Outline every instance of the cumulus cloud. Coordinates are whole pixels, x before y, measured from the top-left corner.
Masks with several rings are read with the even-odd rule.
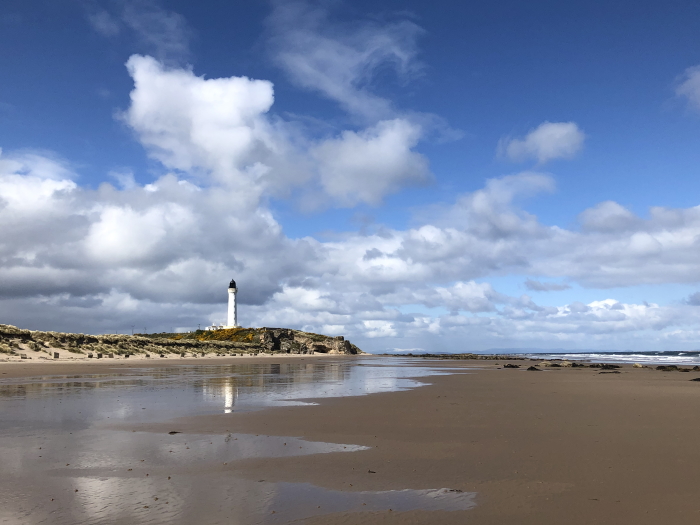
[[[535,159],[538,163],[543,164],[551,160],[562,158],[566,159],[574,157],[583,147],[585,135],[575,122],[545,122],[529,132],[524,138],[510,138],[502,139],[499,143],[498,152],[512,161],[519,162],[531,159]]]
[[[329,137],[295,137],[290,124],[272,115],[274,92],[271,82],[241,77],[207,79],[186,68],[171,67],[151,57],[135,55],[127,63],[135,85],[122,119],[162,171],[146,185],[139,184],[129,169],[116,170],[98,189],[84,187],[71,163],[43,151],[2,152],[0,164],[0,315],[4,321],[32,327],[96,332],[123,329],[140,320],[152,329],[169,329],[223,321],[226,296],[223,286],[233,276],[240,284],[241,320],[248,325],[285,326],[351,336],[369,349],[398,348],[466,351],[506,345],[610,345],[633,340],[646,347],[671,340],[691,345],[700,315],[692,297],[671,306],[623,303],[603,296],[597,301],[544,307],[527,295],[512,296],[495,289],[488,279],[509,274],[546,277],[598,289],[649,283],[696,283],[700,268],[697,256],[700,236],[700,208],[678,209],[655,207],[642,219],[616,202],[604,202],[580,213],[580,229],[546,225],[522,206],[526,197],[555,190],[554,178],[544,173],[522,172],[486,181],[484,187],[436,207],[407,229],[368,228],[327,241],[288,238],[269,207],[269,198],[284,188],[316,187],[338,205],[373,204],[405,185],[424,183],[429,177],[427,161],[413,150],[423,131],[417,121],[397,115],[377,120],[360,130],[343,130]],[[540,291],[562,285],[529,279],[527,288]],[[554,149],[532,149],[539,161],[555,158]]]
[[[5,321],[35,328],[57,328],[90,331],[122,330],[137,321],[153,329],[169,329],[223,320],[225,295],[221,288],[234,275],[241,284],[242,321],[251,325],[288,326],[350,336],[370,349],[384,349],[388,337],[396,347],[467,351],[505,345],[580,345],[605,347],[633,340],[646,347],[671,340],[692,345],[693,337],[681,335],[700,320],[693,298],[674,306],[621,303],[611,299],[543,308],[529,297],[504,295],[487,282],[490,276],[513,272],[564,278],[589,286],[615,286],[654,282],[695,282],[700,268],[696,257],[700,210],[651,209],[650,219],[637,218],[626,228],[568,230],[543,224],[515,204],[520,197],[553,189],[550,176],[526,173],[489,181],[483,189],[458,197],[440,219],[405,230],[385,229],[346,236],[334,241],[286,238],[256,190],[241,201],[227,190],[227,179],[200,186],[169,173],[146,185],[129,184],[118,189],[106,183],[94,191],[78,186],[73,168],[63,160],[29,151],[0,156],[0,221],[7,226],[0,231],[0,313]],[[550,284],[529,280],[532,289],[554,289]]]
[[[151,155],[169,168],[187,172],[204,170],[203,175],[212,174],[217,180],[234,184],[253,183],[268,170],[259,164],[261,156],[272,159],[271,151],[274,147],[274,139],[264,115],[273,104],[273,90],[271,82],[240,77],[206,79],[194,75],[190,69],[169,69],[152,57],[133,55],[126,64],[134,82],[130,107],[122,117],[132,127]]]
[[[297,86],[316,92],[337,103],[361,129],[343,130],[314,139],[310,151],[316,176],[317,191],[306,189],[301,200],[303,208],[312,209],[327,205],[329,195],[337,205],[348,207],[363,203],[373,205],[379,204],[385,196],[408,186],[425,183],[431,180],[427,159],[414,150],[429,135],[441,140],[453,140],[461,136],[459,132],[450,128],[444,120],[435,115],[400,110],[389,99],[375,93],[373,79],[380,74],[384,81],[390,71],[400,83],[421,74],[423,67],[417,58],[416,40],[423,30],[406,18],[380,22],[373,18],[346,23],[336,22],[327,9],[309,1],[274,2],[273,12],[267,19],[269,50],[274,61]]]
[[[691,106],[700,111],[700,66],[695,66],[687,69],[681,77],[676,88],[676,94],[686,98]]]
[[[591,208],[585,210],[578,216],[583,229],[591,231],[608,232],[627,230],[640,225],[640,219],[630,211],[614,201],[604,201]]]
[[[283,194],[291,188],[309,182],[308,188],[318,187],[321,196],[306,198],[307,206],[316,207],[321,203],[349,207],[362,203],[377,205],[383,197],[406,186],[424,183],[430,179],[427,160],[413,149],[421,137],[421,126],[404,119],[385,120],[362,131],[345,131],[334,137],[302,140],[293,126],[268,114],[274,102],[273,85],[268,81],[237,77],[207,79],[197,76],[189,69],[169,68],[151,57],[135,55],[129,59],[127,66],[135,84],[129,109],[121,117],[135,132],[151,156],[169,168],[183,172],[205,184],[222,184],[255,203],[263,193]]]
[[[325,192],[343,205],[353,206],[361,202],[377,205],[384,196],[406,186],[426,183],[430,178],[427,159],[411,149],[417,144],[421,131],[417,125],[401,118],[382,122],[361,132],[346,131],[338,138],[324,141],[313,149],[312,154],[317,161],[321,184]]]

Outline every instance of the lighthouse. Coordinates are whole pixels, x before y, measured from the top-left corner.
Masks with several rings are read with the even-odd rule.
[[[236,299],[237,289],[235,280],[232,279],[229,284],[228,291],[228,307],[227,326],[224,328],[234,328],[238,327],[237,316],[237,308]]]

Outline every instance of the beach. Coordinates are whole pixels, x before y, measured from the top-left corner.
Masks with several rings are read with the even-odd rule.
[[[35,356],[31,359],[22,359],[16,356],[10,358],[0,359],[0,379],[29,377],[49,375],[102,374],[111,374],[143,367],[152,368],[164,368],[183,365],[206,364],[216,364],[221,365],[241,363],[268,363],[272,361],[284,362],[301,360],[326,359],[331,357],[338,358],[338,354],[318,354],[312,355],[286,354],[240,354],[235,356],[210,354],[194,357],[191,353],[186,357],[181,357],[176,354],[169,354],[162,358],[155,354],[148,357],[144,354],[134,354],[127,358],[123,356],[117,356],[113,358],[89,358],[85,356],[76,357],[69,355],[61,359],[39,358]]]
[[[512,361],[521,368],[503,368],[504,362],[475,361],[451,362],[414,359],[402,366],[429,366],[452,373],[420,379],[429,386],[369,395],[316,399],[314,405],[274,407],[227,416],[215,414],[181,417],[159,422],[143,421],[128,424],[131,432],[160,435],[172,432],[219,436],[243,434],[271,436],[291,436],[313,442],[349,444],[367,447],[353,452],[274,457],[250,457],[217,467],[217,474],[266,483],[305,483],[335,491],[351,492],[390,491],[446,488],[475,494],[475,507],[458,511],[385,509],[371,512],[333,512],[296,521],[307,524],[560,524],[671,524],[696,523],[700,519],[698,449],[700,382],[692,381],[700,372],[679,373],[625,365],[615,373],[594,368],[556,368],[527,372],[528,361]],[[0,362],[0,379],[38,373],[35,367]],[[103,372],[96,364],[64,364],[74,374]],[[272,358],[248,358],[247,362],[269,363]],[[51,363],[44,373],[58,373],[58,364]],[[311,362],[328,361],[327,357],[306,357]],[[209,524],[206,508],[200,522]],[[340,357],[339,362],[356,358]]]

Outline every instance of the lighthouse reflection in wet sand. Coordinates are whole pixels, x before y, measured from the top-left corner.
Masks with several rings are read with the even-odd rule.
[[[226,328],[234,328],[238,327],[237,316],[237,308],[236,299],[237,289],[235,280],[231,279],[228,289],[228,311],[227,324]]]

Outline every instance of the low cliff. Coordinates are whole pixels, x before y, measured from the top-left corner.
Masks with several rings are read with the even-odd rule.
[[[211,331],[198,331],[182,334],[172,333],[125,335],[93,335],[25,330],[9,325],[0,325],[0,354],[18,355],[23,353],[30,357],[38,352],[52,355],[56,352],[62,355],[67,352],[73,354],[113,354],[118,355],[141,354],[230,354],[234,353],[255,354],[259,353],[282,354],[362,354],[361,350],[342,337],[332,337],[283,328],[242,328]]]
[[[242,345],[255,349],[260,352],[275,353],[310,354],[317,353],[340,354],[362,354],[361,350],[347,340],[343,336],[333,337],[284,328],[236,328],[210,331],[199,330],[183,334],[170,334],[171,340],[183,342],[193,341],[199,344],[208,344],[214,342]],[[150,338],[159,335],[147,336]]]

